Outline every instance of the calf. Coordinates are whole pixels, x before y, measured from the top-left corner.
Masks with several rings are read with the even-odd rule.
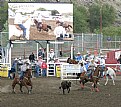
[[[70,92],[71,82],[69,81],[63,81],[62,83],[61,81],[61,86],[58,88],[61,89],[62,87],[63,91],[63,94],[65,94],[65,89],[67,89],[68,93]]]

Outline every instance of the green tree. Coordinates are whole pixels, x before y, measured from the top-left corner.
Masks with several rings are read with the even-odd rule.
[[[1,0],[0,7],[0,32],[1,32],[5,29],[4,24],[6,23],[8,16],[8,11],[7,13],[8,7],[7,6],[7,2],[6,2],[3,0],[2,2]]]
[[[74,33],[85,33],[89,31],[88,28],[88,12],[86,8],[82,6],[75,7],[77,6],[75,4],[74,6],[74,15],[73,13],[74,21]]]
[[[51,13],[51,15],[55,15],[60,13],[56,10],[52,10]]]
[[[89,14],[90,12],[89,19],[90,31],[93,32],[94,32],[95,29],[99,29],[100,27],[100,6],[98,5],[91,5],[89,8]]]
[[[95,4],[93,6],[92,4],[89,8],[90,18],[90,22],[89,20],[90,24],[90,28],[91,32],[94,32],[95,29],[100,29],[100,28],[102,24],[102,28],[105,27],[111,26],[114,22],[115,20],[115,14],[116,16],[115,9],[113,7],[107,4],[102,5],[102,6]],[[102,18],[102,22],[101,20]]]
[[[116,16],[115,18],[116,14],[115,9],[111,6],[107,4],[105,5],[103,5],[102,8],[102,23],[103,27],[106,27],[112,25],[114,23]]]

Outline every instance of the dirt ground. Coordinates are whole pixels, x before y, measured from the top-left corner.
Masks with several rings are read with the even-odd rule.
[[[23,87],[24,94],[20,93],[18,84],[16,87],[16,94],[13,94],[11,89],[11,85],[13,80],[11,80],[7,78],[1,78],[0,81],[0,107],[121,107],[121,76],[115,81],[116,83],[115,87],[114,85],[113,87],[111,79],[106,87],[104,84],[105,80],[101,80],[99,85],[98,86],[100,90],[100,92],[94,92],[90,91],[91,85],[91,83],[87,83],[84,90],[81,90],[78,81],[71,81],[72,83],[71,92],[67,94],[67,90],[65,95],[62,94],[62,90],[59,90],[60,82],[61,84],[61,80],[60,78],[52,77],[46,77],[32,78],[33,86],[33,90],[31,95],[27,94],[27,91],[25,87]]]

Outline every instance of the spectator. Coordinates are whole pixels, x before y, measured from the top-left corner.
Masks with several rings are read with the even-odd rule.
[[[50,49],[49,56],[49,60],[50,62],[54,62],[55,56],[54,50],[52,49]]]
[[[77,56],[75,56],[75,60],[79,62],[82,60],[83,60],[83,58],[80,52],[79,53],[78,51]]]
[[[40,69],[41,71],[40,66],[41,66],[38,60],[35,62],[35,65],[36,77],[39,77],[40,75],[40,71],[41,73]]]
[[[38,57],[41,56],[44,60],[45,55],[45,51],[43,47],[42,49],[40,46],[38,53]]]
[[[30,62],[34,62],[35,61],[35,57],[33,51],[32,53],[29,57]]]
[[[12,64],[12,69],[16,70],[14,71],[17,72],[18,66],[18,60],[19,59],[15,58]]]
[[[46,75],[47,71],[47,65],[45,60],[43,60],[43,62],[41,66],[42,71],[42,75],[44,78],[47,74]]]
[[[60,48],[59,53],[60,57],[62,57],[62,50]]]
[[[117,61],[120,63],[120,72],[121,70],[121,55],[120,55]]]
[[[2,46],[0,44],[0,59],[2,59]]]
[[[60,63],[59,59],[57,58],[56,57],[54,63]]]
[[[38,51],[38,57],[41,56],[42,56],[42,48],[40,47]]]

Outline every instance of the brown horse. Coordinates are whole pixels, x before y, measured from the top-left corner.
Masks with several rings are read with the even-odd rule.
[[[101,69],[100,65],[98,65],[95,70],[92,74],[92,76],[93,77],[89,78],[88,77],[84,71],[80,76],[80,80],[81,88],[84,89],[85,82],[86,84],[88,81],[93,82],[94,86],[93,84],[93,89],[92,90],[96,89],[95,90],[97,93],[99,90],[97,87],[97,82],[99,81],[100,77],[100,73]]]
[[[20,91],[23,92],[22,90],[22,86],[25,86],[27,89],[29,94],[31,94],[32,89],[31,75],[32,69],[27,69],[22,80],[20,82],[20,78],[19,77],[15,77],[12,83],[12,87],[13,91],[11,92],[15,93],[15,89],[14,91],[16,84],[20,85]],[[31,89],[29,89],[29,85],[31,88]]]
[[[72,30],[73,27],[69,24],[62,22],[61,22],[58,20],[57,19],[56,24],[60,24],[61,23],[62,24],[63,28],[66,28],[64,29],[70,31],[70,27]]]
[[[70,58],[70,56],[67,60],[67,63],[72,64],[78,64],[78,61],[75,60]]]
[[[36,26],[38,31],[40,32],[42,30],[48,32],[50,28],[51,31],[52,29],[50,25],[49,25],[38,22],[35,18],[34,21],[34,22]]]

